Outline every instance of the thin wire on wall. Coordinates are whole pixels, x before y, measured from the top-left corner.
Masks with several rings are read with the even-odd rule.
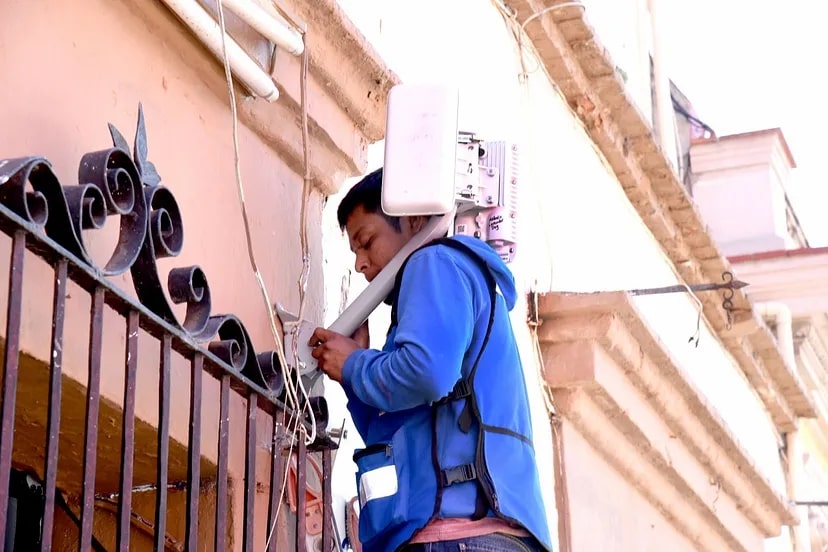
[[[517,13],[502,0],[491,0],[513,34],[518,46],[521,69],[518,79],[523,86],[528,99],[530,89],[528,81],[529,75],[537,71],[540,67],[540,57],[532,46],[531,41],[527,45],[526,26],[531,22],[549,12],[560,9],[574,7],[579,7],[585,11],[586,7],[581,1],[565,2],[549,6],[534,13],[526,18],[522,23],[517,20]],[[700,330],[703,311],[703,304],[701,300],[680,275],[676,272],[676,281],[685,287],[688,295],[693,303],[696,314],[695,329],[688,342],[698,347],[701,334]],[[598,146],[590,139],[596,154],[608,170],[612,171],[611,166]],[[531,71],[527,69],[525,57],[530,54],[535,66]],[[564,103],[570,111],[575,121],[582,122],[578,115],[566,101]],[[664,251],[660,251],[662,257],[668,264],[673,265]],[[535,202],[539,210],[543,209],[544,202]],[[580,128],[586,132],[585,127],[581,123]]]
[[[518,58],[521,68],[521,72],[518,76],[518,81],[524,93],[527,104],[532,106],[532,98],[529,84],[526,61],[527,52],[523,45],[524,24],[535,17],[531,15],[523,25],[518,22],[516,14],[499,0],[492,0],[492,3],[501,15],[509,30],[518,44]],[[550,420],[554,418],[557,412],[551,390],[545,382],[542,372],[543,362],[537,330],[538,324],[530,321],[530,331],[533,348],[536,356],[536,375],[543,389],[543,394],[544,405]],[[532,203],[537,207],[540,220],[550,220],[544,213],[545,201],[533,201]],[[553,259],[553,248],[548,235],[545,231],[544,237],[548,258]],[[538,285],[536,280],[532,283],[531,296],[536,298]],[[536,65],[539,66],[539,62],[536,56],[532,56]],[[530,126],[533,118],[527,117]],[[536,179],[529,178],[530,182],[536,183]],[[537,313],[537,306],[535,305],[534,313]],[[530,128],[528,135],[533,135]],[[555,7],[564,5],[560,4]]]
[[[316,422],[313,410],[309,406],[309,397],[297,369],[295,377],[297,389],[293,389],[294,369],[287,362],[273,307],[255,257],[245,201],[244,188],[241,174],[238,132],[238,115],[231,71],[226,49],[226,27],[222,0],[217,0],[217,9],[222,41],[222,54],[231,110],[235,177],[244,225],[248,257],[264,301],[270,327],[276,346],[277,355],[282,368],[285,384],[286,398],[291,407],[291,416],[286,423],[285,428],[290,440],[287,458],[291,458],[294,446],[298,438],[304,438],[308,445],[316,439]],[[307,51],[305,47],[302,57],[302,125],[305,171],[303,188],[300,239],[302,243],[302,253],[303,267],[299,280],[300,300],[300,317],[304,307],[306,287],[309,270],[309,260],[307,242],[307,209],[306,205],[309,193],[310,181],[306,91],[307,87]],[[288,460],[285,464],[277,507],[273,520],[273,525],[269,529],[265,550],[269,548],[284,500],[291,462]],[[272,446],[273,456],[280,454],[281,444],[273,442]],[[307,412],[310,419],[310,434],[302,422]],[[298,365],[298,355],[294,354],[294,367]]]
[[[579,1],[573,1],[569,2],[565,2],[546,7],[532,14],[520,25],[521,31],[525,31],[526,25],[535,19],[551,11],[572,7],[578,7],[584,10],[586,9],[585,5]]]
[[[223,59],[230,100],[233,139],[235,176],[244,226],[248,258],[255,275],[266,309],[270,328],[275,342],[277,354],[284,373],[286,396],[293,410],[297,412],[301,410],[300,414],[309,413],[311,420],[311,432],[307,439],[308,444],[316,439],[315,430],[315,421],[312,410],[308,408],[308,397],[302,384],[301,377],[296,377],[298,390],[302,393],[303,402],[299,400],[296,389],[291,385],[293,378],[293,367],[287,362],[282,342],[282,338],[278,330],[272,302],[257,263],[252,242],[249,219],[246,207],[244,188],[241,173],[238,131],[238,117],[235,94],[232,79],[232,75],[226,50],[226,28],[222,0],[217,0],[217,6],[218,16],[222,38]]]
[[[542,396],[550,425],[553,443],[554,469],[558,514],[561,519],[558,525],[559,531],[558,539],[562,552],[571,552],[571,521],[569,509],[562,422],[552,391],[543,374],[544,360],[539,338],[538,329],[542,322],[539,318],[538,293],[538,282],[534,279],[530,293],[531,302],[528,323],[533,350],[535,356],[536,376],[542,390]],[[518,76],[518,81],[524,93],[527,104],[531,108],[533,102],[529,80],[529,75],[537,71],[541,66],[539,58],[532,49],[527,49],[524,44],[525,25],[534,19],[554,9],[577,6],[584,7],[580,2],[568,2],[551,6],[528,17],[522,24],[517,21],[517,14],[500,0],[492,0],[492,3],[501,15],[507,27],[511,32],[518,46],[518,56],[521,72]],[[534,201],[539,213],[540,220],[549,220],[544,214],[545,201]],[[548,234],[543,232],[549,257],[553,259],[553,250]],[[531,55],[534,65],[534,69],[527,71],[526,55]],[[531,127],[534,117],[525,117]],[[534,136],[530,127],[528,134]],[[534,184],[536,179],[530,179]]]
[[[307,205],[312,187],[312,178],[310,168],[310,154],[308,120],[307,89],[308,62],[307,35],[303,30],[303,40],[305,44],[301,58],[300,94],[301,98],[301,118],[303,149],[303,158],[305,169],[303,177],[303,188],[300,212],[300,243],[302,254],[302,270],[298,281],[299,301],[298,320],[303,320],[306,299],[307,284],[310,271],[310,259],[307,232]],[[279,515],[286,491],[294,444],[297,440],[295,436],[300,419],[296,416],[294,428],[289,433],[294,436],[291,440],[288,451],[286,465],[279,494],[280,498],[278,502],[272,525],[269,529],[264,550],[269,550],[271,541],[278,523]],[[293,343],[293,353],[294,367],[299,365],[298,350],[299,352],[298,331],[292,335]],[[316,425],[314,413],[311,408],[312,439],[307,440],[308,445],[316,438]],[[303,395],[307,400],[308,394],[301,376],[297,374],[297,384]],[[306,399],[305,404],[310,404]],[[297,516],[301,515],[297,510]]]
[[[303,179],[303,186],[300,210],[300,244],[302,259],[302,267],[298,281],[299,306],[298,313],[298,320],[303,320],[307,296],[306,292],[310,271],[310,255],[307,235],[308,225],[307,217],[308,211],[308,202],[312,187],[312,179],[310,167],[310,157],[307,90],[308,86],[308,64],[309,60],[307,44],[307,34],[303,32],[303,40],[305,44],[301,58],[300,89],[301,128],[302,134],[304,172]],[[292,334],[294,367],[297,367],[296,380],[297,385],[304,399],[303,408],[309,406],[309,393],[305,386],[304,379],[298,374],[300,342],[298,330]],[[311,432],[305,444],[311,444],[316,438],[316,422],[313,410],[309,409],[311,428]],[[317,374],[321,374],[321,369]]]

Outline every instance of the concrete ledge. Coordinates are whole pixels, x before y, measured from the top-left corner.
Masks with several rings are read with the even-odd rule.
[[[778,535],[782,526],[796,522],[784,496],[779,495],[712,408],[705,401],[643,321],[626,293],[567,295],[549,293],[539,300],[540,332],[545,379],[552,388],[562,415],[573,423],[603,456],[610,462],[687,537],[704,550],[753,550],[761,546],[761,538]]]
[[[555,83],[606,159],[632,204],[674,265],[681,278],[689,284],[716,282],[732,268],[713,242],[692,200],[655,140],[648,122],[628,95],[612,60],[579,8],[565,8],[547,12],[531,21],[525,29],[551,80]],[[759,317],[754,315],[752,305],[743,292],[737,291],[734,297],[735,319],[731,329],[717,293],[700,294],[705,321],[724,346],[737,361],[752,385],[756,388],[780,431],[794,430],[796,416],[812,417],[816,414],[813,405],[795,375],[795,367],[786,365],[772,335]],[[561,3],[561,0],[507,0],[508,5],[516,12],[518,21],[522,22],[546,7]]]

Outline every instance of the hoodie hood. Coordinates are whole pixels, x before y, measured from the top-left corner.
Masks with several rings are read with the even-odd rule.
[[[516,304],[517,294],[514,276],[511,271],[492,247],[482,240],[468,236],[462,235],[452,236],[452,239],[459,241],[473,250],[478,257],[482,260],[488,268],[505,300],[507,308],[511,311]]]

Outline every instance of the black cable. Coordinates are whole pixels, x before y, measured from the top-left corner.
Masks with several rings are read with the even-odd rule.
[[[709,132],[714,136],[716,135],[715,131],[708,125],[687,111],[676,99],[672,94],[671,96],[672,104],[675,111],[676,111],[687,119],[691,123],[695,125],[700,128]]]
[[[56,490],[55,495],[59,506],[62,508],[77,527],[80,533],[82,527],[80,519],[75,514],[67,504],[61,491]],[[108,552],[106,548],[92,535],[91,540],[92,548],[97,552]]]

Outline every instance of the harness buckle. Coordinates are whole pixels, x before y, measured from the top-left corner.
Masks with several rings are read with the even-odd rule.
[[[465,378],[458,381],[450,392],[444,397],[435,402],[438,404],[445,404],[449,402],[464,399],[470,397],[472,394],[472,388],[468,381]]]
[[[473,480],[477,478],[477,474],[474,464],[469,463],[451,468],[441,470],[441,475],[442,485],[446,487],[456,483],[461,483]]]
[[[466,398],[472,395],[472,389],[467,379],[463,378],[457,382],[449,396],[453,400],[458,400]]]

